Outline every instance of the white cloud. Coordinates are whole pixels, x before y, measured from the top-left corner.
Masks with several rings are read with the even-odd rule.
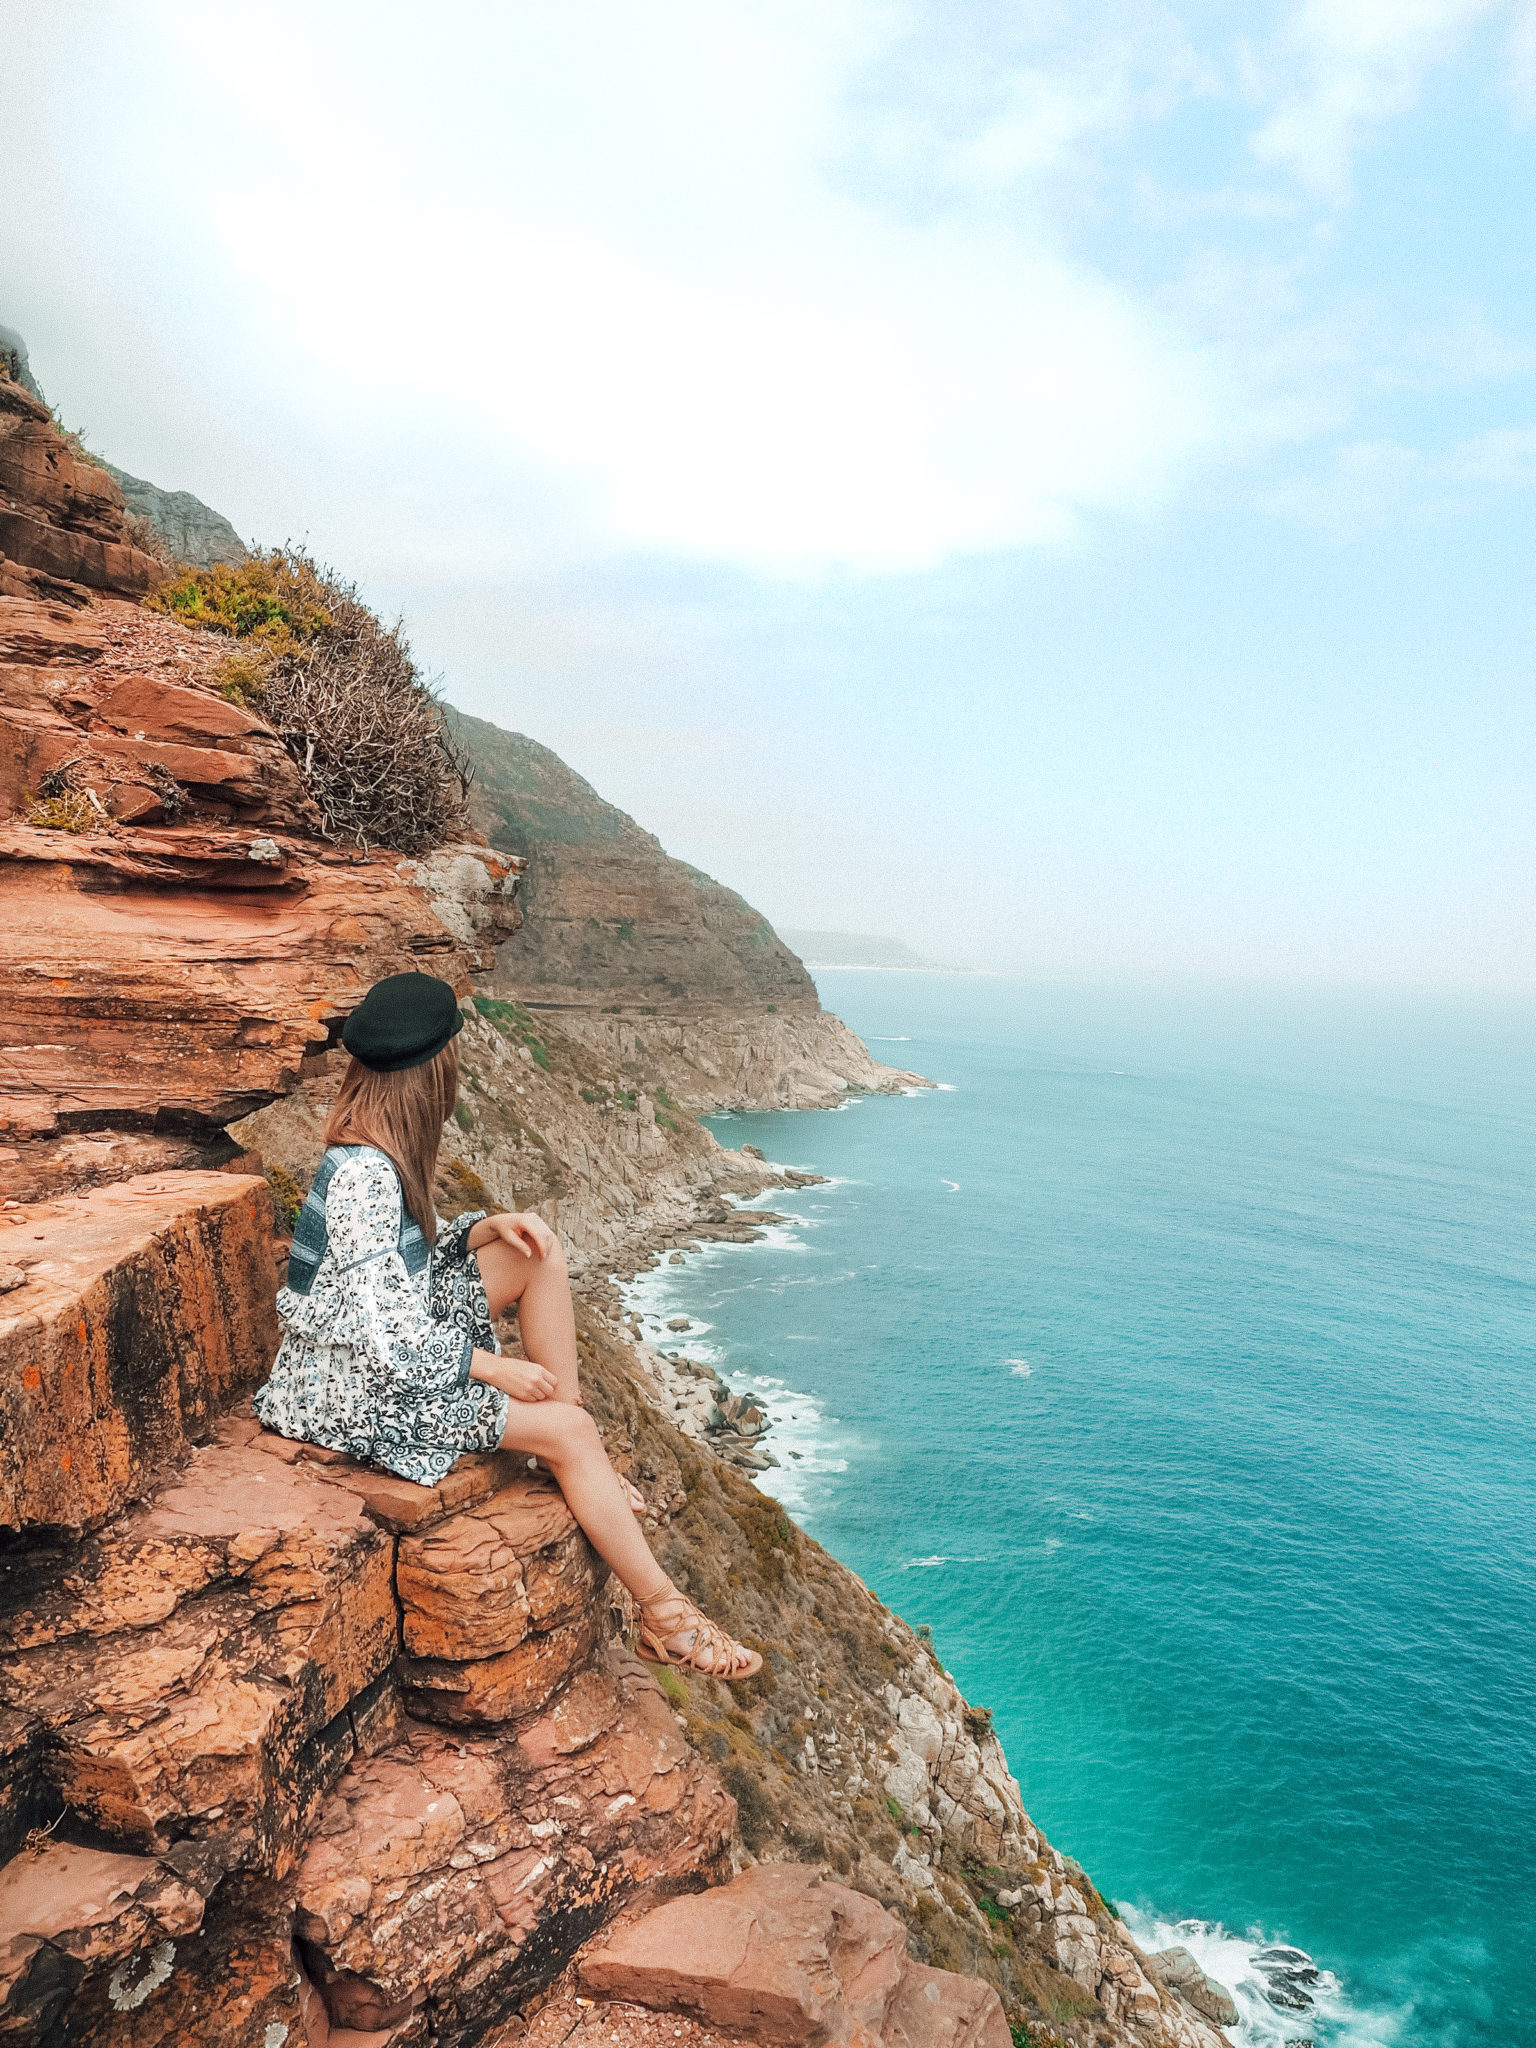
[[[1425,480],[1425,466],[1417,451],[1390,440],[1352,442],[1336,451],[1330,463],[1311,475],[1293,477],[1260,496],[1260,509],[1318,527],[1338,542],[1349,542],[1387,516],[1399,514]]]
[[[329,547],[386,574],[500,574],[604,555],[674,556],[794,575],[916,569],[959,555],[1062,542],[1093,512],[1155,510],[1205,464],[1250,465],[1278,447],[1341,432],[1372,393],[1507,376],[1529,360],[1469,305],[1404,326],[1379,309],[1325,297],[1294,231],[1311,209],[1288,181],[1258,182],[1220,108],[1221,152],[1186,189],[1127,162],[1124,204],[1141,231],[1121,281],[1074,247],[1085,191],[1107,190],[1114,153],[1172,114],[1233,94],[1228,51],[1154,0],[1084,0],[999,26],[989,14],[960,84],[934,67],[955,55],[955,15],[870,0],[787,0],[775,10],[689,0],[642,15],[624,0],[573,0],[562,8],[446,0],[430,30],[399,0],[369,10],[277,0],[266,38],[190,0],[107,9],[121,34],[98,41],[94,8],[62,7],[79,35],[62,65],[47,36],[19,56],[10,88],[39,104],[58,94],[87,243],[72,264],[123,299],[122,330],[153,334],[188,382],[159,400],[169,436],[196,412],[250,421],[249,524],[270,535],[311,520]],[[1494,0],[1306,0],[1268,54],[1260,154],[1326,186]],[[308,465],[282,500],[281,451],[303,445]],[[239,397],[190,388],[204,361]],[[889,80],[895,48],[908,50],[900,91]]]
[[[1447,475],[1468,483],[1523,490],[1536,489],[1536,426],[1494,429],[1463,441],[1451,453],[1446,461]]]
[[[841,183],[836,169],[856,140],[847,89],[887,18],[859,0],[772,10],[685,3],[640,15],[624,0],[442,9],[428,35],[413,8],[379,6],[360,41],[350,9],[279,8],[264,39],[215,10],[162,0],[135,92],[136,220],[173,191],[194,291],[234,294],[227,321],[309,411],[316,428],[379,456],[386,436],[414,463],[431,437],[472,421],[465,501],[536,496],[580,550],[646,550],[780,571],[912,569],[963,553],[1061,540],[1087,509],[1141,510],[1165,498],[1222,431],[1206,360],[1145,299],[1063,250],[1049,219],[949,215],[920,222]],[[468,525],[451,515],[411,543],[463,559]],[[1050,111],[1013,108],[1010,149],[1033,123],[1049,151]]]
[[[1251,142],[1259,160],[1285,167],[1316,195],[1336,202],[1349,196],[1353,157],[1380,126],[1415,107],[1426,72],[1451,55],[1478,22],[1507,10],[1508,0],[1300,0],[1265,68],[1275,104]]]
[[[1127,9],[1110,0],[1110,5],[1077,5],[1063,16],[1037,18],[1035,47],[1025,59],[1004,68],[994,87],[995,105],[952,151],[951,170],[964,183],[985,187],[1085,167],[1091,148],[1165,117],[1188,100],[1217,92],[1215,68],[1197,50],[1184,24],[1173,11],[1152,4]]]
[[[1486,503],[1490,490],[1522,492],[1536,489],[1536,427],[1500,428],[1461,440],[1440,451],[1426,452],[1389,439],[1350,442],[1334,450],[1328,461],[1308,474],[1295,476],[1260,495],[1260,509],[1316,527],[1343,544],[1388,520],[1445,520],[1473,513]]]

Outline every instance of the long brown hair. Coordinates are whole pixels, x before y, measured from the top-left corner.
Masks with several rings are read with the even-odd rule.
[[[435,1241],[437,1223],[431,1195],[443,1129],[457,1102],[459,1078],[455,1048],[451,1042],[430,1060],[416,1067],[390,1072],[374,1070],[352,1057],[324,1131],[325,1145],[366,1144],[388,1155],[399,1173],[405,1205],[430,1243]]]

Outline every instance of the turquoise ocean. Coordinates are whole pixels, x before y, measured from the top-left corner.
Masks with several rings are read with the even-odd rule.
[[[823,998],[886,1060],[930,1076],[940,1088],[810,1112],[717,1118],[719,1136],[830,1179],[771,1205],[791,1219],[754,1247],[715,1247],[640,1279],[632,1293],[655,1339],[709,1359],[768,1404],[779,1467],[763,1479],[811,1532],[933,1641],[969,1699],[990,1706],[1031,1814],[1059,1849],[1079,1859],[1145,1943],[1185,1942],[1240,1999],[1242,2048],[1311,2040],[1321,2048],[1515,2048],[1536,2042],[1536,1285],[1530,1202],[1536,1115],[1536,1027],[1529,1007],[1424,1001],[1072,990],[978,976],[839,972],[818,976]],[[1273,1945],[1304,1950],[1305,2007],[1274,2005]]]

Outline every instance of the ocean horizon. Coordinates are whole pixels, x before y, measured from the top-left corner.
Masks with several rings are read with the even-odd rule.
[[[1073,987],[974,974],[861,969],[817,974],[821,994],[886,1062],[926,1074],[936,1087],[808,1111],[710,1118],[721,1140],[827,1176],[827,1184],[762,1200],[786,1219],[753,1247],[713,1246],[642,1276],[629,1291],[652,1341],[705,1358],[768,1406],[777,1465],[760,1482],[908,1621],[926,1626],[969,1700],[990,1708],[1033,1819],[1115,1902],[1143,1946],[1186,1945],[1239,2000],[1241,2048],[1455,2048],[1536,2041],[1536,2001],[1525,1964],[1536,1932],[1536,1532],[1530,1366],[1536,1304],[1529,1215],[1536,1017],[1525,999]]]

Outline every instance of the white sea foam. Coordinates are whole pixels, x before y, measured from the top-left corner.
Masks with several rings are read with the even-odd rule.
[[[941,1177],[942,1184],[946,1186],[951,1192],[959,1192],[961,1184],[953,1180]]]
[[[1318,2048],[1394,2048],[1410,2015],[1409,2010],[1368,2011],[1354,2004],[1338,1978],[1283,1941],[1267,1939],[1257,1928],[1240,1935],[1217,1923],[1193,1919],[1172,1921],[1117,1901],[1127,1927],[1142,1949],[1152,1952],[1178,1946],[1187,1949],[1205,1973],[1230,1992],[1242,2015],[1237,2025],[1225,2031],[1238,2048],[1290,2048],[1308,2041]],[[1298,1983],[1297,1992],[1311,2001],[1304,2007],[1276,2005],[1271,1994],[1282,1987],[1274,1961],[1267,1973],[1261,1960],[1283,1948],[1302,1958],[1301,1975],[1317,1970],[1316,1980]]]
[[[1028,1360],[1016,1358],[1005,1361],[1009,1368],[1012,1376],[1029,1377],[1032,1373],[1032,1366]]]
[[[906,1043],[911,1042],[909,1035],[884,1036],[868,1034],[865,1042],[894,1043]]]
[[[707,1240],[675,1267],[669,1260],[637,1276],[621,1288],[626,1308],[640,1317],[642,1339],[658,1350],[710,1365],[733,1391],[755,1395],[767,1413],[770,1427],[763,1443],[779,1461],[778,1466],[752,1476],[757,1485],[800,1519],[813,1504],[813,1479],[845,1473],[857,1440],[840,1419],[827,1414],[819,1398],[791,1387],[780,1378],[733,1366],[721,1346],[707,1340],[714,1325],[692,1308],[700,1271],[728,1265],[756,1251],[770,1249],[806,1255],[811,1248],[800,1233],[817,1229],[819,1217],[789,1212],[784,1223],[764,1226],[762,1236],[749,1245]],[[757,1281],[777,1294],[793,1286],[820,1285],[853,1277],[848,1270],[793,1275],[769,1270]],[[772,1189],[733,1205],[746,1214],[783,1198],[784,1191]],[[669,1321],[687,1313],[691,1326],[682,1332],[667,1329]]]
[[[741,1370],[724,1374],[732,1390],[757,1395],[768,1412],[771,1426],[766,1444],[780,1464],[754,1476],[759,1489],[779,1500],[790,1513],[801,1516],[814,1491],[806,1482],[827,1475],[838,1475],[847,1472],[852,1442],[838,1417],[828,1415],[818,1397],[800,1392],[775,1376]]]
[[[938,1092],[957,1092],[957,1084],[940,1083],[935,1084],[936,1088]],[[905,1091],[909,1093],[915,1093],[918,1091]]]

